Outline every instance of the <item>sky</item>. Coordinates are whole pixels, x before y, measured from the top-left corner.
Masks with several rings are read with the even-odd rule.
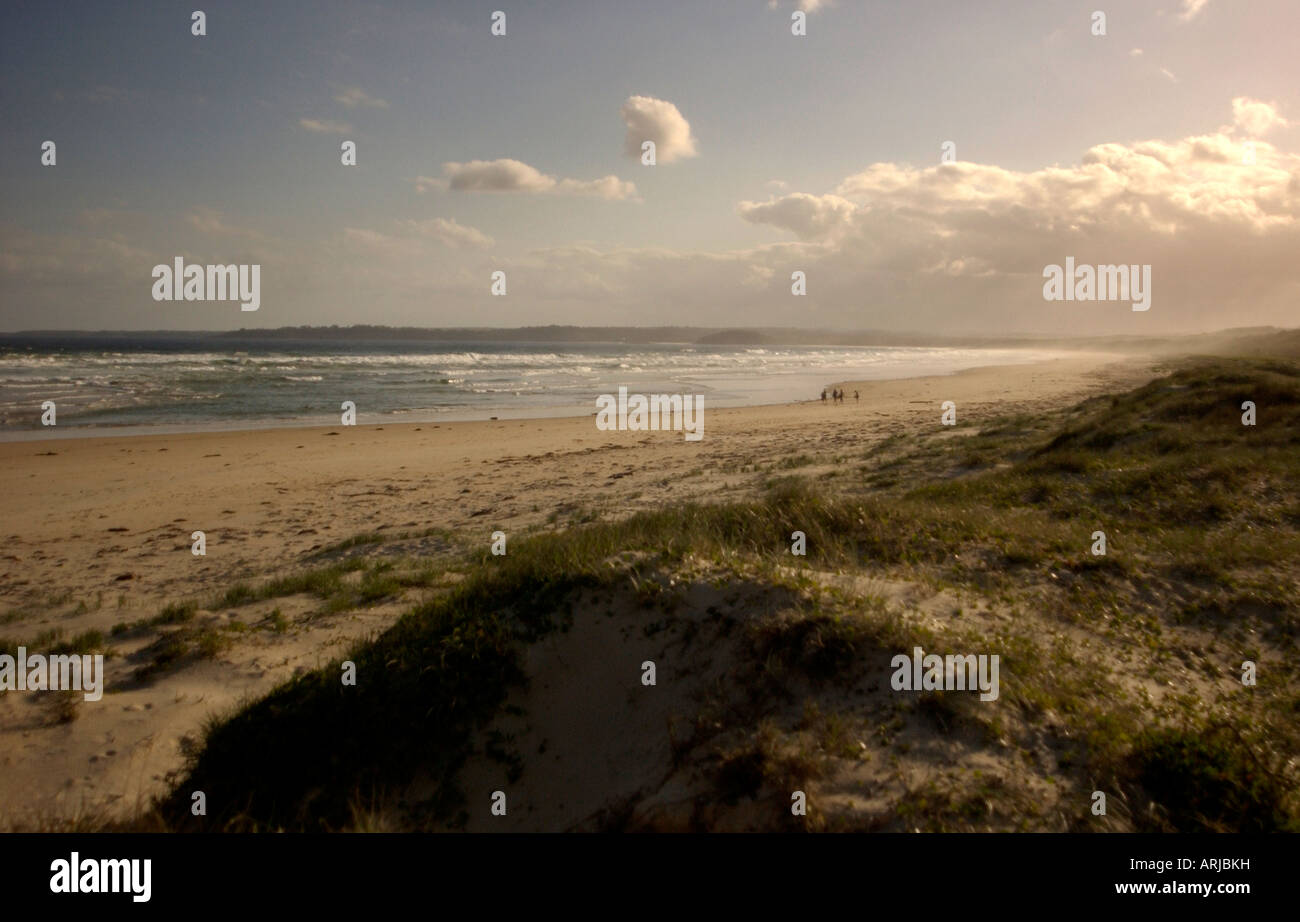
[[[1297,326],[1300,317],[1300,4],[1292,0],[911,0],[798,0],[439,2],[8,2],[0,10],[0,329],[187,330],[367,323],[420,326],[624,325],[788,326],[966,335],[1182,333],[1261,324]],[[1127,301],[1045,301],[1044,268],[1074,263],[1151,265],[1150,310],[1135,312]],[[155,301],[153,266],[259,264],[260,309],[249,313],[232,301]],[[642,163],[642,141],[656,142],[656,163]],[[206,35],[192,34],[194,9],[204,11]],[[356,165],[342,164],[343,142],[356,144]],[[792,294],[793,272],[804,272],[806,295]],[[492,35],[494,11],[505,13],[505,35]],[[491,294],[496,271],[505,273],[506,294]],[[54,141],[55,164],[42,164],[44,141]],[[793,14],[803,13],[807,34],[792,35]]]

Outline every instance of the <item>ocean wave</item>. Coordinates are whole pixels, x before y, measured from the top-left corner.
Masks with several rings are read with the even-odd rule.
[[[642,393],[707,392],[736,403],[798,399],[831,381],[944,373],[966,367],[1041,360],[1047,353],[1005,349],[874,347],[800,347],[726,348],[585,346],[550,350],[442,349],[430,352],[369,352],[340,346],[333,352],[279,350],[249,353],[206,351],[55,350],[0,353],[0,413],[18,420],[11,425],[28,427],[42,400],[53,399],[59,405],[60,425],[80,419],[111,424],[243,419],[295,419],[333,414],[341,399],[353,399],[364,413],[423,412],[432,408],[469,412],[580,406],[623,385]]]

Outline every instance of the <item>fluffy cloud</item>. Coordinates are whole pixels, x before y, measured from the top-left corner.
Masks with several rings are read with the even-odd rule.
[[[851,202],[837,195],[816,196],[804,193],[794,193],[765,203],[741,202],[738,207],[738,214],[747,222],[768,224],[789,230],[805,240],[829,237],[849,227],[856,206]]]
[[[764,202],[739,202],[740,219],[784,229],[794,238],[788,243],[720,252],[687,252],[656,248],[553,247],[504,263],[514,291],[525,291],[579,322],[698,322],[702,311],[717,322],[890,328],[981,335],[1028,331],[1043,334],[1157,333],[1265,323],[1293,324],[1300,285],[1293,254],[1300,248],[1300,157],[1257,140],[1255,163],[1247,164],[1245,140],[1226,130],[1181,139],[1101,143],[1085,151],[1077,163],[1022,171],[964,161],[919,168],[888,162],[869,164],[825,194],[792,193]],[[1063,304],[1042,299],[1042,268],[1069,257],[1088,264],[1133,263],[1153,266],[1152,308],[1135,314],[1126,302]],[[790,274],[797,269],[807,272],[809,296],[795,300],[790,293]]]
[[[448,177],[449,187],[456,191],[525,192],[537,193],[551,191],[558,184],[554,177],[545,175],[532,166],[514,159],[498,159],[491,161],[473,161],[466,163],[449,162],[444,164],[444,173]]]
[[[1285,127],[1289,122],[1278,113],[1275,105],[1244,97],[1236,97],[1232,102],[1234,125],[1251,136],[1263,135],[1275,127]]]
[[[149,267],[184,253],[190,261],[257,262],[264,266],[263,323],[453,323],[472,313],[475,323],[512,325],[542,322],[607,324],[692,323],[894,329],[974,335],[1167,333],[1271,323],[1294,327],[1300,286],[1294,255],[1300,248],[1300,156],[1257,138],[1251,163],[1245,135],[1231,125],[1187,138],[1100,143],[1071,163],[1021,170],[964,161],[920,167],[890,162],[870,163],[824,191],[783,193],[766,202],[738,202],[736,222],[764,223],[789,239],[751,248],[697,250],[569,244],[519,252],[449,218],[397,221],[377,229],[353,228],[306,238],[241,240],[219,214],[201,210],[168,218],[94,210],[59,234],[0,225],[0,299],[11,306],[12,326],[94,326],[110,304],[115,325],[169,328],[237,325],[241,317],[151,302]],[[1123,302],[1044,302],[1042,269],[1072,256],[1080,264],[1151,264],[1152,309],[1136,314]],[[525,167],[461,175],[470,188],[492,187],[489,175],[519,192],[559,195],[565,182]],[[487,290],[495,269],[508,272],[511,298],[492,298]],[[789,278],[794,270],[807,272],[808,296],[793,298]],[[445,189],[460,171],[452,170],[438,182]]]
[[[1208,4],[1210,0],[1182,0],[1181,9],[1179,14],[1179,18],[1184,21],[1189,21],[1197,16]]]
[[[959,162],[918,169],[880,162],[843,181],[835,192],[861,206],[853,214],[857,224],[878,224],[883,216],[894,215],[911,226],[930,226],[936,234],[984,225],[986,231],[1010,232],[1011,228],[997,228],[999,220],[1013,216],[1020,231],[1051,232],[1067,227],[1112,233],[1144,232],[1161,236],[1219,224],[1235,233],[1252,233],[1293,226],[1300,215],[1300,159],[1259,142],[1257,164],[1245,165],[1245,146],[1235,138],[1222,133],[1170,142],[1106,143],[1090,148],[1077,166],[1018,172],[991,165]]]
[[[1020,171],[962,161],[919,169],[895,163],[876,163],[843,180],[830,196],[790,195],[766,204],[741,203],[741,217],[782,227],[802,239],[824,243],[822,250],[805,253],[811,293],[815,285],[821,303],[852,304],[857,297],[908,305],[910,322],[926,327],[974,332],[1044,328],[1056,322],[1061,332],[1138,331],[1126,305],[1101,304],[1063,310],[1041,299],[1041,269],[1073,255],[1079,263],[1135,263],[1153,266],[1154,306],[1144,329],[1197,328],[1293,320],[1300,279],[1294,269],[1294,254],[1300,245],[1300,157],[1256,141],[1256,162],[1248,164],[1243,140],[1226,131],[1172,141],[1100,144],[1085,152],[1078,164]],[[777,269],[775,284],[779,290],[789,272]]]
[[[637,192],[634,183],[623,181],[612,175],[593,180],[558,179],[518,160],[505,158],[491,161],[449,162],[443,164],[444,179],[417,177],[416,186],[418,193],[434,189],[449,189],[453,191],[479,192],[547,194],[594,197],[609,200],[636,199]]]
[[[364,107],[389,108],[389,103],[384,100],[371,96],[358,87],[348,87],[334,97],[337,102],[349,108],[360,106]]]
[[[627,99],[620,110],[627,129],[623,151],[630,157],[641,158],[642,144],[647,140],[656,143],[656,163],[670,163],[682,158],[695,157],[697,153],[695,140],[692,136],[690,124],[673,103],[647,96],[632,96]]]
[[[300,118],[298,124],[306,130],[315,133],[328,133],[343,134],[352,131],[351,125],[345,122],[324,119]]]

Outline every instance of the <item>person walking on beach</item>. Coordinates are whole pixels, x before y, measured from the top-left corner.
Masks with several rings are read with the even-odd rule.
[[[825,388],[823,388],[820,397],[822,403],[825,404],[827,401],[827,392]]]
[[[860,401],[860,397],[859,393],[856,389],[854,393],[855,401],[855,402],[859,402]]]

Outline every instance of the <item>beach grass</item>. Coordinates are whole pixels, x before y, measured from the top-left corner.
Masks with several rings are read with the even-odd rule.
[[[670,614],[684,604],[680,586],[706,581],[764,586],[781,597],[780,613],[750,621],[733,639],[748,687],[707,736],[679,746],[679,757],[707,761],[719,801],[735,803],[839,777],[856,765],[853,742],[896,759],[957,733],[965,746],[1037,766],[1027,772],[1055,794],[973,770],[958,781],[910,783],[893,799],[888,821],[818,808],[799,828],[1108,829],[1203,831],[1300,830],[1298,783],[1300,680],[1295,658],[1300,568],[1300,366],[1277,358],[1199,359],[1181,362],[1142,388],[1094,399],[1044,417],[1010,416],[982,426],[864,445],[851,476],[825,480],[786,472],[810,465],[807,455],[778,466],[758,500],[669,505],[512,538],[507,556],[472,550],[450,561],[377,564],[353,557],[256,585],[236,584],[213,603],[215,611],[305,592],[340,610],[399,598],[406,587],[435,585],[450,570],[460,578],[410,610],[386,632],[210,725],[184,779],[146,822],[182,829],[343,829],[363,815],[408,829],[454,827],[466,816],[460,776],[479,736],[528,682],[527,649],[592,615],[592,595],[624,595]],[[968,696],[876,697],[868,728],[839,691],[863,686],[870,657],[941,642],[950,648],[1000,652],[1007,680],[1000,708],[982,708]],[[1003,616],[988,622],[960,613],[940,631],[852,582],[886,579],[930,588]],[[152,662],[166,669],[195,645],[216,652],[215,640],[160,640]],[[381,548],[387,539],[370,532],[331,546],[331,551]],[[1112,813],[1101,825],[1089,808],[1093,791],[1109,791]],[[212,815],[191,817],[188,791],[205,790]],[[1240,683],[1243,660],[1259,666],[1258,685]],[[340,682],[343,661],[356,665],[357,685]],[[790,554],[795,531],[806,536],[806,557]],[[1241,424],[1245,401],[1256,404],[1256,425]],[[1106,534],[1106,554],[1092,553],[1098,530]]]

